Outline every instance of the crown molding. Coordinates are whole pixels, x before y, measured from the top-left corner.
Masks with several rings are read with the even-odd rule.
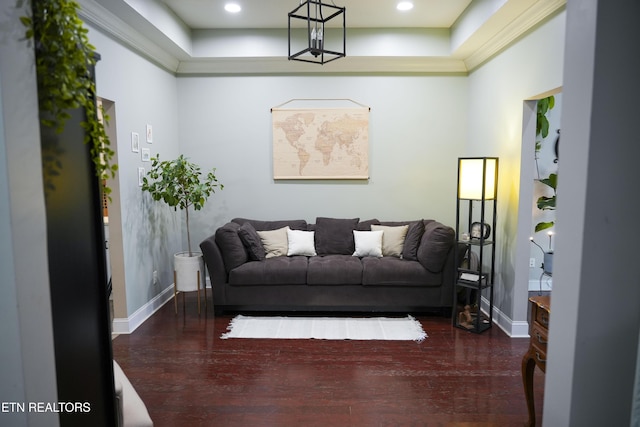
[[[320,66],[296,61],[289,61],[286,56],[278,57],[210,57],[204,58],[194,57],[183,51],[176,51],[173,46],[167,48],[160,42],[149,39],[139,31],[93,0],[77,0],[81,7],[79,13],[81,18],[114,39],[170,72],[178,75],[211,74],[304,74],[358,73],[363,74],[384,73],[415,74],[467,74],[507,47],[528,31],[566,5],[566,0],[540,0],[498,32],[473,53],[464,58],[454,55],[446,57],[406,56],[399,57],[379,56],[348,56],[337,61]]]
[[[148,39],[112,13],[92,0],[77,0],[80,6],[79,17],[84,21],[91,24],[111,37],[167,70],[173,73],[177,70],[180,62],[178,58],[168,52],[157,44]]]
[[[566,0],[540,0],[511,22],[503,29],[496,34],[486,43],[466,58],[464,60],[467,70],[472,71],[516,41],[518,38],[566,5]]]
[[[364,74],[387,73],[412,74],[467,74],[466,66],[462,60],[446,57],[347,57],[321,66],[298,61],[290,61],[285,57],[241,57],[237,58],[203,58],[181,61],[176,74],[181,75],[232,74],[344,74],[353,73]]]

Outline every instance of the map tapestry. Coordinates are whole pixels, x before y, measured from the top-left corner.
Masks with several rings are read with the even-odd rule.
[[[332,108],[330,109],[272,109],[273,131],[273,161],[274,179],[369,179],[368,166],[369,140],[368,136],[369,108]]]

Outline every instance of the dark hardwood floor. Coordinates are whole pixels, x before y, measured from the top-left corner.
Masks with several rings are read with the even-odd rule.
[[[528,418],[521,377],[521,360],[527,349],[528,339],[511,339],[495,326],[480,336],[452,327],[449,319],[437,316],[416,316],[429,336],[424,342],[220,339],[232,316],[213,317],[210,304],[208,313],[198,316],[195,295],[187,295],[186,310],[174,315],[173,301],[169,302],[131,334],[118,336],[113,341],[114,356],[144,401],[156,426],[514,426],[522,426]],[[536,369],[534,386],[537,420],[541,421],[544,376]]]

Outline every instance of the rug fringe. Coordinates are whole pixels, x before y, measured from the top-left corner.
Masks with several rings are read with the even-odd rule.
[[[223,339],[229,339],[231,334],[232,333],[234,328],[238,323],[241,319],[245,318],[245,316],[241,315],[237,315],[230,321],[228,326],[227,328],[227,332],[222,334],[220,338]]]
[[[428,336],[424,330],[423,329],[419,321],[415,319],[412,315],[408,315],[407,318],[412,321],[412,323],[415,329],[419,336],[414,340],[416,343],[420,343],[424,341]]]

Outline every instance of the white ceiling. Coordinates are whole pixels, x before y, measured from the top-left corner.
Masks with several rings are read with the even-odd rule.
[[[287,28],[287,14],[301,4],[300,0],[162,0],[186,25],[193,29],[232,28]],[[391,27],[450,28],[471,2],[471,0],[414,0],[414,9],[402,12],[395,9],[399,0],[323,0],[324,3],[346,8],[346,23],[348,28],[378,28]],[[243,8],[238,14],[230,14],[224,10],[225,3],[235,2]]]
[[[414,9],[402,13],[395,8],[399,0],[323,0],[323,2],[346,8],[347,56],[321,66],[287,59],[288,42],[287,37],[288,13],[301,4],[299,0],[77,0],[81,7],[80,18],[175,74],[368,73],[468,73],[508,46],[531,29],[564,7],[567,0],[412,0]],[[233,1],[241,5],[242,11],[236,14],[225,12],[224,4]]]

